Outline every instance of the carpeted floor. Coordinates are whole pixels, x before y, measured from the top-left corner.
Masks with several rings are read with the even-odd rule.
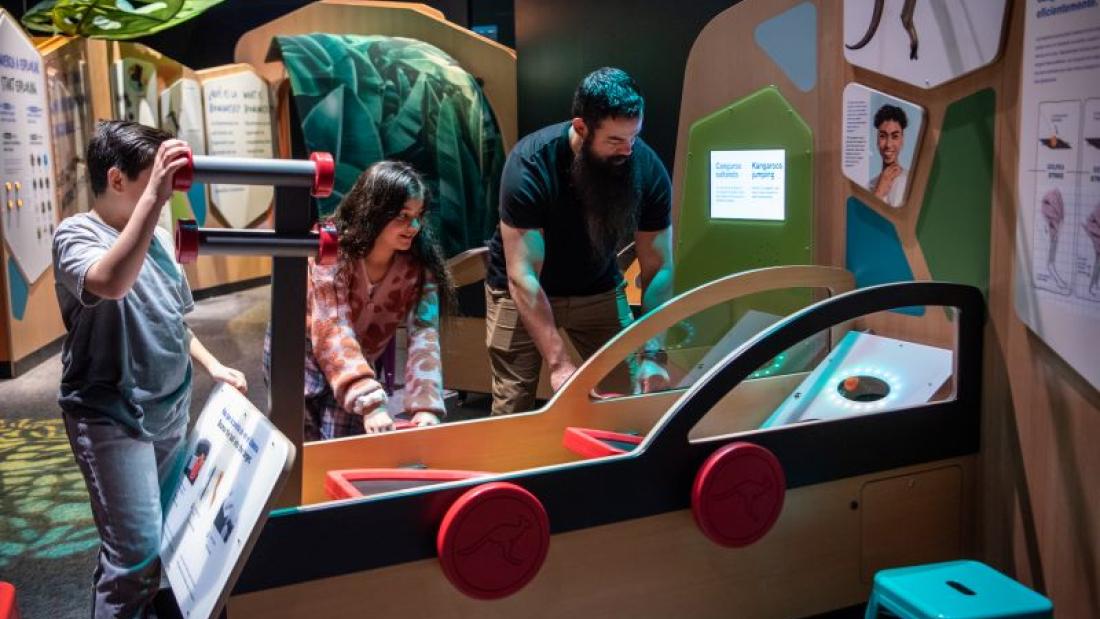
[[[13,380],[0,380],[0,580],[14,583],[23,618],[83,619],[88,616],[91,576],[99,541],[91,516],[86,489],[70,450],[56,402],[61,366],[59,353]],[[269,317],[269,286],[262,287],[199,301],[187,321],[197,336],[223,363],[245,373],[249,385],[248,398],[263,411],[267,405],[267,394],[262,375],[262,350],[264,333]],[[448,398],[449,418],[455,420],[487,415],[489,403],[486,397],[471,397],[464,407],[457,407],[455,398]],[[210,377],[196,369],[192,410],[197,415],[213,386]]]

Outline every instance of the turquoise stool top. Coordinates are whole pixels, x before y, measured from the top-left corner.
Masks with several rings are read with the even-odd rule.
[[[975,561],[964,560],[883,570],[875,575],[874,586],[865,617],[869,619],[876,617],[879,605],[905,619],[964,619],[1045,618],[1052,617],[1053,606],[1048,599],[985,564]]]

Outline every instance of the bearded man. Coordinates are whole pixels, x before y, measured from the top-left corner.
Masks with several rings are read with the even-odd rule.
[[[489,265],[486,283],[488,349],[492,369],[493,415],[533,409],[542,360],[548,363],[552,390],[556,391],[577,368],[566,351],[559,329],[565,332],[578,352],[586,359],[633,319],[615,254],[632,237],[640,267],[644,312],[671,298],[673,276],[670,179],[667,170],[651,148],[638,137],[643,123],[644,102],[635,81],[621,69],[601,68],[583,78],[574,95],[571,120],[546,127],[522,138],[510,153],[503,171],[500,199],[500,225],[489,245]],[[649,391],[667,386],[662,338],[654,338],[629,365],[636,390]]]

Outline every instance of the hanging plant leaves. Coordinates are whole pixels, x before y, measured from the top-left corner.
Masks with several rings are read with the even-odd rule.
[[[332,152],[337,162],[334,195],[319,202],[321,215],[331,214],[362,171],[380,159],[391,158],[406,161],[423,174],[434,201],[430,224],[448,257],[483,243],[497,226],[499,182],[504,160],[503,143],[496,119],[476,80],[440,49],[417,40],[377,36],[311,34],[277,37],[308,149]]]
[[[30,8],[20,20],[30,30],[52,34],[121,40],[132,39],[150,35],[175,26],[195,17],[224,0],[43,0]]]

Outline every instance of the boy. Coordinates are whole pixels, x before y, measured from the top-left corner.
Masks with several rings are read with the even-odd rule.
[[[244,375],[219,363],[192,334],[182,319],[194,306],[184,273],[169,254],[170,239],[157,225],[160,210],[172,193],[172,175],[186,163],[187,145],[164,132],[131,122],[100,122],[88,146],[86,158],[93,196],[92,212],[72,216],[60,223],[53,241],[53,263],[59,304],[67,330],[62,352],[63,369],[59,397],[70,445],[88,487],[94,519],[102,541],[94,577],[94,617],[139,617],[159,587],[162,508],[178,479],[189,414],[193,356],[214,378],[246,391]]]

